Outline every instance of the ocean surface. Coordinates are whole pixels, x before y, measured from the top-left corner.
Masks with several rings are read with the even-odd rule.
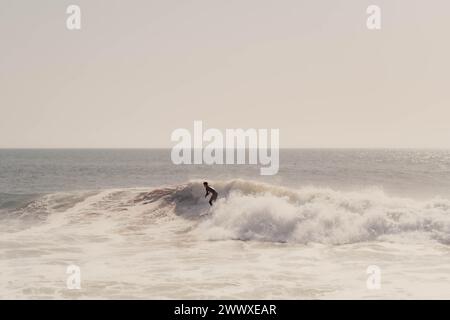
[[[450,299],[450,150],[376,149],[281,149],[279,174],[272,176],[260,176],[258,165],[173,165],[170,159],[170,150],[141,149],[125,150],[2,150],[0,155],[0,298],[51,299],[166,299],[170,298],[193,299],[223,298],[228,299],[334,299],[338,298],[387,299],[435,298]],[[66,268],[70,265],[80,266],[81,274],[81,289],[68,289]],[[206,179],[219,193],[219,200],[209,208],[202,184]],[[376,266],[380,271],[377,289],[367,285],[372,276],[366,272],[369,266]]]

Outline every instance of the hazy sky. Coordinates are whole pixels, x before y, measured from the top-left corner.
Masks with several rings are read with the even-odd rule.
[[[203,120],[206,127],[220,128],[280,128],[280,145],[287,147],[450,147],[450,0],[279,0],[141,0],[78,0],[66,1],[44,0],[0,0],[0,147],[171,147],[170,134],[176,128],[192,128],[194,120]],[[66,7],[71,4],[80,5],[82,12],[82,31],[66,30]],[[366,28],[366,9],[372,3],[382,8],[382,30],[373,32]]]

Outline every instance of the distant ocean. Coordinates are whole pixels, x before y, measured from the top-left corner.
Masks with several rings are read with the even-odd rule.
[[[261,176],[256,165],[173,165],[169,149],[79,150],[2,150],[0,156],[0,299],[19,298],[174,298],[193,299],[216,298],[296,299],[327,298],[450,298],[450,150],[378,149],[283,149],[280,153],[280,170],[276,176]],[[66,286],[66,266],[76,264],[82,271],[82,290],[69,290]],[[367,268],[372,264],[381,269],[381,289],[367,289]],[[211,209],[208,205],[202,184],[206,179],[219,193],[219,199]]]

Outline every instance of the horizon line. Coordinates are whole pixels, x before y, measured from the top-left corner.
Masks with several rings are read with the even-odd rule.
[[[0,150],[169,150],[174,147],[0,147]],[[411,150],[450,150],[450,147],[280,147],[279,150],[288,149],[292,150],[305,149],[303,150],[311,149],[315,150],[326,149],[349,150],[353,149],[366,150],[392,150],[396,149]],[[249,147],[244,149],[250,149]],[[227,148],[222,148],[225,150]]]

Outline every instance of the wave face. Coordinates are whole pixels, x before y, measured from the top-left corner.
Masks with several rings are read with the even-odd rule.
[[[204,240],[234,240],[276,242],[342,244],[379,240],[398,241],[403,238],[407,241],[417,241],[421,239],[430,239],[445,244],[450,244],[450,200],[438,199],[423,202],[409,199],[389,197],[380,190],[374,189],[357,192],[343,192],[322,188],[309,188],[294,189],[245,180],[213,181],[212,186],[219,192],[219,200],[210,208],[204,196],[204,189],[201,181],[191,181],[185,184],[154,189],[148,193],[137,189],[108,190],[100,192],[85,192],[52,194],[33,200],[15,212],[20,219],[34,220],[43,224],[58,221],[54,228],[70,225],[72,229],[80,222],[83,226],[115,221],[122,227],[126,222],[131,230],[138,227],[141,231],[144,227],[143,221],[154,224],[175,219],[185,224],[187,231]],[[137,226],[129,225],[136,221]]]
[[[184,185],[163,189],[157,189],[142,196],[141,201],[148,202],[161,201],[176,214],[191,220],[200,219],[194,231],[202,238],[212,240],[253,240],[275,242],[342,244],[388,239],[397,236],[408,236],[408,239],[428,238],[450,245],[450,201],[442,198],[424,202],[407,199],[389,197],[380,190],[375,189],[358,192],[340,192],[329,189],[305,188],[295,190],[272,185],[242,180],[216,182],[212,184],[219,193],[219,200],[210,210],[204,198],[204,191],[201,181],[192,181]]]

